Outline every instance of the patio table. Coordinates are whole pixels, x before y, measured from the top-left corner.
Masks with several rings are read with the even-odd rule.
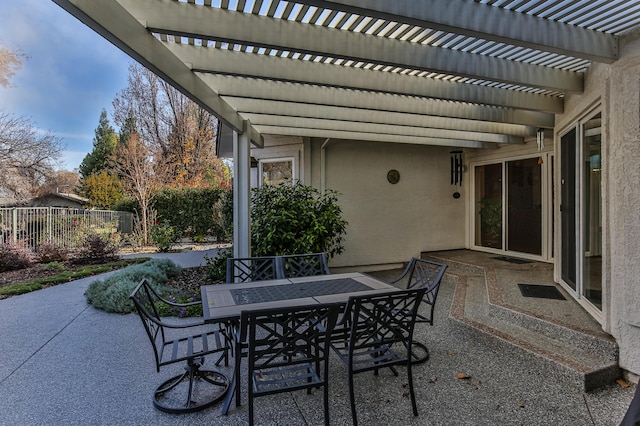
[[[363,273],[344,273],[326,275],[251,282],[235,284],[226,284],[206,285],[201,287],[204,322],[219,322],[224,321],[238,323],[242,311],[248,310],[310,305],[328,303],[347,303],[350,296],[380,293],[399,289],[394,286]],[[235,364],[236,372],[229,388],[227,396],[222,409],[222,414],[227,414],[229,406],[234,393],[240,366]]]

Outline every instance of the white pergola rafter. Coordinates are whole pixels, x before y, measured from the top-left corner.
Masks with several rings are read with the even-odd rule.
[[[469,84],[463,84],[430,78],[390,72],[382,72],[366,69],[263,55],[249,55],[241,52],[167,42],[166,47],[196,72],[252,77],[291,82],[295,82],[356,89],[450,100],[462,100],[472,103],[555,113],[563,113],[563,99],[559,97]]]
[[[471,132],[489,133],[522,137],[531,137],[535,135],[537,128],[531,126],[501,122],[494,117],[492,121],[473,120],[471,119],[404,112],[382,111],[369,108],[362,108],[319,105],[312,105],[304,103],[232,97],[225,96],[224,98],[234,105],[242,116],[249,114],[267,114],[285,117],[301,117],[319,120],[342,120],[346,119],[358,122],[367,123],[367,122],[441,129],[457,130]]]
[[[297,128],[293,127],[289,128],[278,126],[271,126],[263,125],[258,127],[263,134],[273,134],[295,136],[324,138],[327,139],[339,139],[376,142],[411,144],[441,146],[467,148],[495,148],[496,144],[489,143],[472,140],[459,140],[392,134],[383,134],[368,132],[362,132],[313,128]]]
[[[338,30],[262,16],[167,0],[120,0],[130,13],[146,26],[149,31],[187,37],[264,47],[273,49],[333,57],[420,70],[457,75],[478,79],[487,79],[517,85],[543,88],[554,91],[567,92],[583,92],[582,74],[488,56],[469,53],[359,33]]]
[[[553,128],[555,120],[553,114],[480,105],[468,103],[454,102],[424,98],[349,89],[278,81],[271,81],[266,85],[258,79],[224,75],[204,74],[200,77],[210,86],[214,88],[224,99],[239,98],[281,102],[291,102],[307,105],[311,108],[316,105],[375,110],[379,111],[429,115],[453,118],[488,121],[538,127]],[[350,111],[345,110],[348,117]]]
[[[532,15],[462,0],[433,0],[425,1],[403,0],[297,0],[298,3],[316,7],[349,12],[456,34],[565,55],[598,62],[613,63],[618,57],[618,40],[614,35],[540,18]]]
[[[423,126],[400,125],[393,123],[333,119],[319,121],[315,118],[288,116],[283,116],[271,114],[243,113],[253,125],[259,128],[263,126],[287,128],[312,128],[351,132],[364,132],[393,135],[424,137],[439,139],[462,140],[471,140],[492,143],[524,143],[523,137],[486,133],[434,128]]]

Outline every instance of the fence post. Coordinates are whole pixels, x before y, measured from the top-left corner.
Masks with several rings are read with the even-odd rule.
[[[13,242],[16,243],[17,241],[17,208],[13,208],[12,211],[12,230]]]
[[[52,238],[52,217],[53,219],[52,211],[52,207],[48,205],[47,216],[47,241],[48,243],[52,243],[53,239]]]

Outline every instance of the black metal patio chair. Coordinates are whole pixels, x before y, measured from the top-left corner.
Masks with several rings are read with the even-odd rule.
[[[326,253],[313,253],[311,254],[298,254],[277,256],[278,268],[280,276],[284,278],[304,277],[309,276],[326,275],[330,274]]]
[[[261,257],[248,257],[244,258],[236,257],[227,259],[226,268],[226,283],[241,283],[243,282],[269,280],[283,278],[279,275],[275,256],[265,256]]]
[[[248,366],[248,383],[249,425],[254,423],[254,399],[261,396],[305,389],[310,393],[312,388],[323,387],[325,425],[329,423],[328,388],[328,358],[330,343],[330,333],[336,323],[340,306],[333,304],[314,305],[248,311],[242,312],[239,339],[246,344],[246,354]],[[236,405],[240,405],[240,374],[239,367],[242,354],[236,349]]]
[[[430,261],[424,259],[412,258],[405,269],[400,276],[390,283],[395,284],[408,277],[407,283],[405,288],[409,289],[418,288],[426,289],[423,301],[428,306],[426,314],[418,312],[416,322],[421,323],[426,323],[433,325],[435,305],[441,281],[444,274],[447,268],[447,265]],[[426,362],[430,356],[428,348],[425,343],[413,341],[413,363],[417,364]]]
[[[350,402],[352,414],[353,424],[357,426],[357,415],[355,402],[354,375],[362,372],[373,371],[377,375],[380,369],[389,367],[396,377],[395,365],[406,365],[409,391],[414,415],[418,415],[412,375],[412,360],[410,354],[412,349],[413,333],[418,308],[424,295],[425,289],[418,288],[360,296],[351,296],[344,314],[336,326],[336,330],[346,327],[347,333],[333,333],[331,346],[343,362],[348,366]]]
[[[162,318],[159,313],[162,305],[178,308],[183,308],[199,303],[177,304],[163,299],[144,278],[137,286],[130,296],[140,317],[153,348],[156,366],[158,373],[161,366],[186,361],[185,372],[163,382],[154,392],[153,404],[159,410],[170,413],[184,413],[198,411],[210,406],[223,398],[229,387],[229,379],[218,371],[201,369],[205,355],[219,354],[227,360],[229,347],[225,344],[226,340],[217,324],[206,324],[202,321]]]

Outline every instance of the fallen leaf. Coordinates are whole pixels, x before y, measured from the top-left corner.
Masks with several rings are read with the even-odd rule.
[[[617,381],[616,379],[617,384],[623,388],[628,388],[630,385],[630,383],[622,379],[618,379]]]
[[[409,397],[410,393],[410,392],[407,388],[405,391],[404,389],[402,396],[406,398]]]
[[[517,405],[521,408],[525,408],[525,404],[524,403],[520,403]]]
[[[453,355],[456,353],[453,351],[448,351],[447,354],[449,355]]]
[[[437,380],[437,375],[436,377],[435,375],[430,378],[430,383],[435,383]]]
[[[472,377],[464,373],[459,373],[455,376],[459,379],[469,379]]]

